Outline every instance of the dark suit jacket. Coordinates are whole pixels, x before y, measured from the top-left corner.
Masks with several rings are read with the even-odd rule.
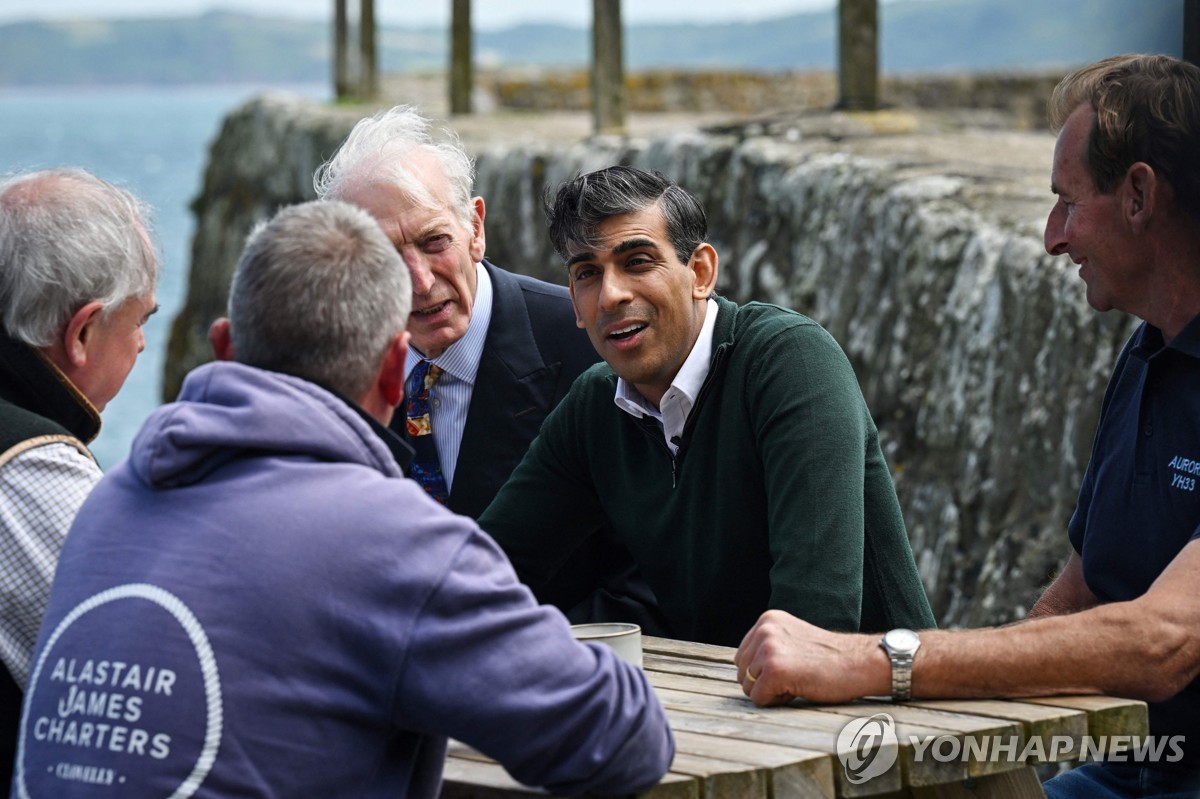
[[[485,260],[483,264],[491,279],[493,290],[492,314],[469,407],[448,507],[457,513],[476,518],[482,513],[523,457],[548,413],[563,399],[576,376],[600,359],[584,332],[576,328],[573,308],[566,288],[503,270]],[[405,423],[402,411],[394,416],[391,429],[405,436]]]
[[[576,327],[574,311],[566,288],[502,270],[484,260],[493,288],[492,313],[465,425],[448,506],[452,511],[477,519],[521,461],[549,412],[563,399],[577,375],[600,360],[587,335]],[[540,593],[542,600],[559,606],[574,622],[629,621],[641,624],[649,635],[667,634],[652,593],[641,578],[626,548],[599,530],[565,563],[553,583]],[[391,428],[401,436],[407,437],[403,411],[394,416]],[[581,585],[600,588],[580,592]]]

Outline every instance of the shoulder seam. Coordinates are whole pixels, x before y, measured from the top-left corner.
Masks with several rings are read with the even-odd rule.
[[[68,435],[44,435],[28,439],[12,447],[0,454],[0,468],[18,456],[35,448],[55,443],[62,443],[73,447],[90,460],[95,461],[94,456],[80,440]]]

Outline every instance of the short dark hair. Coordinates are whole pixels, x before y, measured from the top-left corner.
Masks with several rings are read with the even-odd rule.
[[[705,212],[695,197],[658,171],[647,171],[625,166],[613,166],[575,177],[560,187],[552,201],[547,193],[545,209],[549,225],[549,236],[556,253],[565,261],[571,256],[573,248],[594,246],[598,226],[610,217],[644,210],[657,205],[663,213],[668,237],[680,261],[686,264],[698,246],[706,240],[707,222]]]
[[[1116,189],[1132,164],[1145,161],[1173,187],[1177,205],[1194,219],[1200,220],[1200,67],[1166,55],[1118,55],[1088,65],[1066,76],[1054,90],[1049,106],[1051,126],[1058,130],[1075,109],[1086,103],[1095,111],[1095,118],[1088,142],[1087,167],[1097,189],[1106,194]]]

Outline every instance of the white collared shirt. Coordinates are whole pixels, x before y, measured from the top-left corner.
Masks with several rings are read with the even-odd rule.
[[[614,402],[622,410],[637,418],[649,416],[659,421],[668,447],[673,456],[679,447],[671,440],[681,436],[686,421],[710,369],[715,325],[718,309],[716,302],[710,297],[706,304],[705,315],[701,329],[691,351],[656,408],[631,384],[618,377]]]
[[[480,363],[492,312],[493,292],[490,277],[482,264],[476,264],[477,288],[466,334],[431,361],[445,372],[430,390],[430,422],[447,490],[451,490],[476,376]],[[411,346],[406,361],[406,384],[412,371],[424,357]]]

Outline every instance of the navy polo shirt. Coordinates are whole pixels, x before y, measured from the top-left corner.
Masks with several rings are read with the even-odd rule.
[[[1144,322],[1128,341],[1119,358],[1107,388],[1091,456],[1068,530],[1071,543],[1082,558],[1083,574],[1090,590],[1103,602],[1130,600],[1142,595],[1188,542],[1200,536],[1200,315],[1167,345],[1158,329]],[[1171,701],[1150,704],[1150,731],[1152,735],[1186,735],[1186,765],[1200,767],[1200,681],[1194,681]]]

